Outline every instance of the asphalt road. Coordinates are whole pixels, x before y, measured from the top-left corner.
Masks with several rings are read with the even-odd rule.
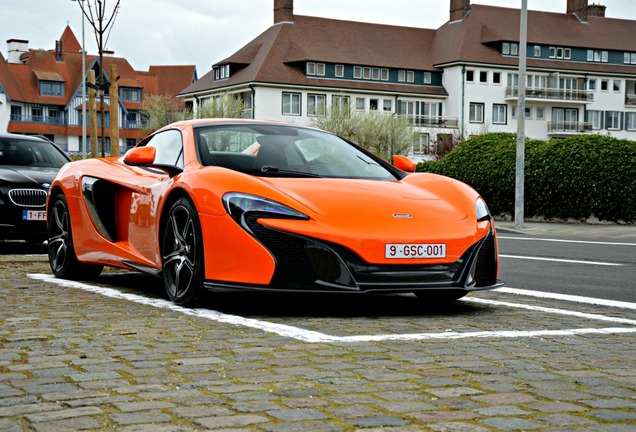
[[[622,239],[561,236],[531,236],[522,234],[500,233],[499,238],[499,250],[501,258],[500,276],[510,287],[636,303],[636,243]]]

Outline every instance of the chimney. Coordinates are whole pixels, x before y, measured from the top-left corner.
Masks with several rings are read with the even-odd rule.
[[[588,6],[588,16],[591,16],[604,18],[605,16],[606,6],[599,4],[592,4]]]
[[[293,5],[293,0],[274,0],[274,24],[286,22],[294,22]]]
[[[450,0],[450,21],[459,21],[470,12],[471,7],[470,0]]]
[[[588,18],[588,0],[567,0],[567,7],[566,14],[573,14],[577,16],[582,22],[587,22]]]
[[[63,43],[61,40],[55,42],[55,59],[58,63],[63,61]]]
[[[7,59],[8,62],[14,64],[22,64],[20,58],[22,54],[28,52],[28,46],[29,40],[12,39],[8,39],[7,42],[7,50],[8,54]]]

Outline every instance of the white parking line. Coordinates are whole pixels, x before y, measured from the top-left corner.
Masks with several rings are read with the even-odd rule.
[[[521,259],[542,261],[559,262],[565,263],[584,264],[588,265],[611,266],[623,266],[623,264],[617,263],[602,262],[581,260],[576,260],[564,259],[541,257],[529,256],[507,255],[503,254],[499,254],[499,257],[502,258]]]
[[[547,238],[525,237],[504,236],[498,235],[497,238],[500,239],[512,240],[529,241],[559,242],[562,243],[589,244],[599,245],[636,246],[636,243],[609,242],[607,241],[594,241],[576,240],[554,239]]]
[[[219,322],[256,329],[306,342],[340,343],[403,340],[444,339],[489,338],[514,338],[552,336],[567,336],[593,334],[617,334],[636,333],[636,320],[544,307],[476,298],[469,298],[462,300],[474,303],[517,308],[546,313],[570,316],[596,321],[627,325],[632,327],[616,327],[518,331],[513,330],[497,331],[457,332],[451,331],[435,333],[395,334],[341,336],[335,336],[291,326],[231,315],[208,309],[191,309],[178,306],[168,300],[149,298],[134,294],[121,292],[115,289],[100,287],[80,282],[60,279],[48,274],[27,274],[30,278],[62,286],[80,289],[99,294],[107,297],[121,299],[159,308],[171,310],[180,313]],[[526,295],[521,289],[514,294]]]

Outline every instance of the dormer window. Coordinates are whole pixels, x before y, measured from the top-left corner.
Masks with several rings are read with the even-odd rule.
[[[64,95],[64,85],[62,82],[44,81],[40,81],[40,94],[43,96],[56,96],[60,97]]]
[[[228,79],[230,76],[230,68],[229,63],[225,65],[219,66],[214,68],[215,74],[215,80],[221,80]]]
[[[120,97],[123,101],[140,102],[141,100],[141,90],[136,88],[132,88],[122,87],[120,89]]]
[[[518,43],[503,42],[502,47],[502,54],[504,55],[508,55],[517,56],[518,54]]]
[[[307,64],[306,72],[308,76],[325,76],[325,72],[326,68],[325,63],[321,63],[309,62]]]

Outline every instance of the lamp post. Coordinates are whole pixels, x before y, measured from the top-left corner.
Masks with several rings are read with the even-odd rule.
[[[522,6],[520,16],[519,60],[518,95],[517,124],[516,150],[515,193],[515,202],[514,227],[519,230],[523,228],[524,218],[524,191],[525,137],[525,101],[526,79],[527,39],[527,0],[521,0]]]
[[[87,149],[86,140],[87,136],[86,129],[86,85],[86,61],[85,38],[85,20],[84,13],[82,13],[82,80],[82,146],[81,150],[82,154],[82,158],[85,159],[87,155]],[[70,0],[74,2],[77,1],[85,1],[83,0]]]

